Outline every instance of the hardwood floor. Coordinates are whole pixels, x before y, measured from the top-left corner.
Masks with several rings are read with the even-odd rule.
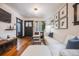
[[[6,51],[2,54],[0,55],[3,56],[20,56],[23,51],[31,44],[31,38],[29,37],[24,37],[26,38],[19,39],[16,41],[20,44],[18,44],[19,48],[17,51],[16,46],[13,46],[10,50]]]
[[[19,43],[21,43],[20,46],[21,46],[17,52],[17,56],[21,55],[22,52],[30,45],[31,45],[31,41],[32,42],[30,37],[25,37],[27,38],[23,38],[23,40]]]

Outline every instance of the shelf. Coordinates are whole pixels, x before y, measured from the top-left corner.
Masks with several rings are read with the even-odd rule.
[[[8,31],[11,30],[16,30],[14,29],[4,29]]]

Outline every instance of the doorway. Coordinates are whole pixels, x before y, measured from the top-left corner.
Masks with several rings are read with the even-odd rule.
[[[25,30],[24,28],[25,33],[25,37],[26,36],[32,37],[33,35],[33,21],[24,21],[24,26]]]
[[[22,20],[18,18],[16,18],[16,36],[20,38],[22,38],[23,34],[23,20]]]

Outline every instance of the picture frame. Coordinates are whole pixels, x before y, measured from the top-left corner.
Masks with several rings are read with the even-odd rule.
[[[59,10],[58,14],[56,14],[58,18],[56,20],[56,16],[54,20],[55,21],[54,23],[54,27],[57,29],[68,29],[68,3],[67,3]]]
[[[68,27],[68,19],[66,17],[60,20],[60,27],[58,28],[63,29],[67,29]]]
[[[75,3],[73,6],[74,10],[74,23],[73,21],[74,25],[79,25],[79,3]]]
[[[58,11],[54,17],[56,18],[54,18],[56,22],[58,19],[59,21],[59,13]]]
[[[51,20],[51,27],[54,28],[54,20]]]
[[[60,19],[66,17],[68,12],[68,4],[66,4],[60,9],[59,14],[60,16],[59,17]]]
[[[59,29],[59,21],[55,21],[54,23],[54,27],[55,29]]]

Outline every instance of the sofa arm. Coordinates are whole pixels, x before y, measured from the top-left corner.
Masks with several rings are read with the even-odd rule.
[[[63,49],[60,53],[61,56],[79,56],[79,50],[75,49]]]

